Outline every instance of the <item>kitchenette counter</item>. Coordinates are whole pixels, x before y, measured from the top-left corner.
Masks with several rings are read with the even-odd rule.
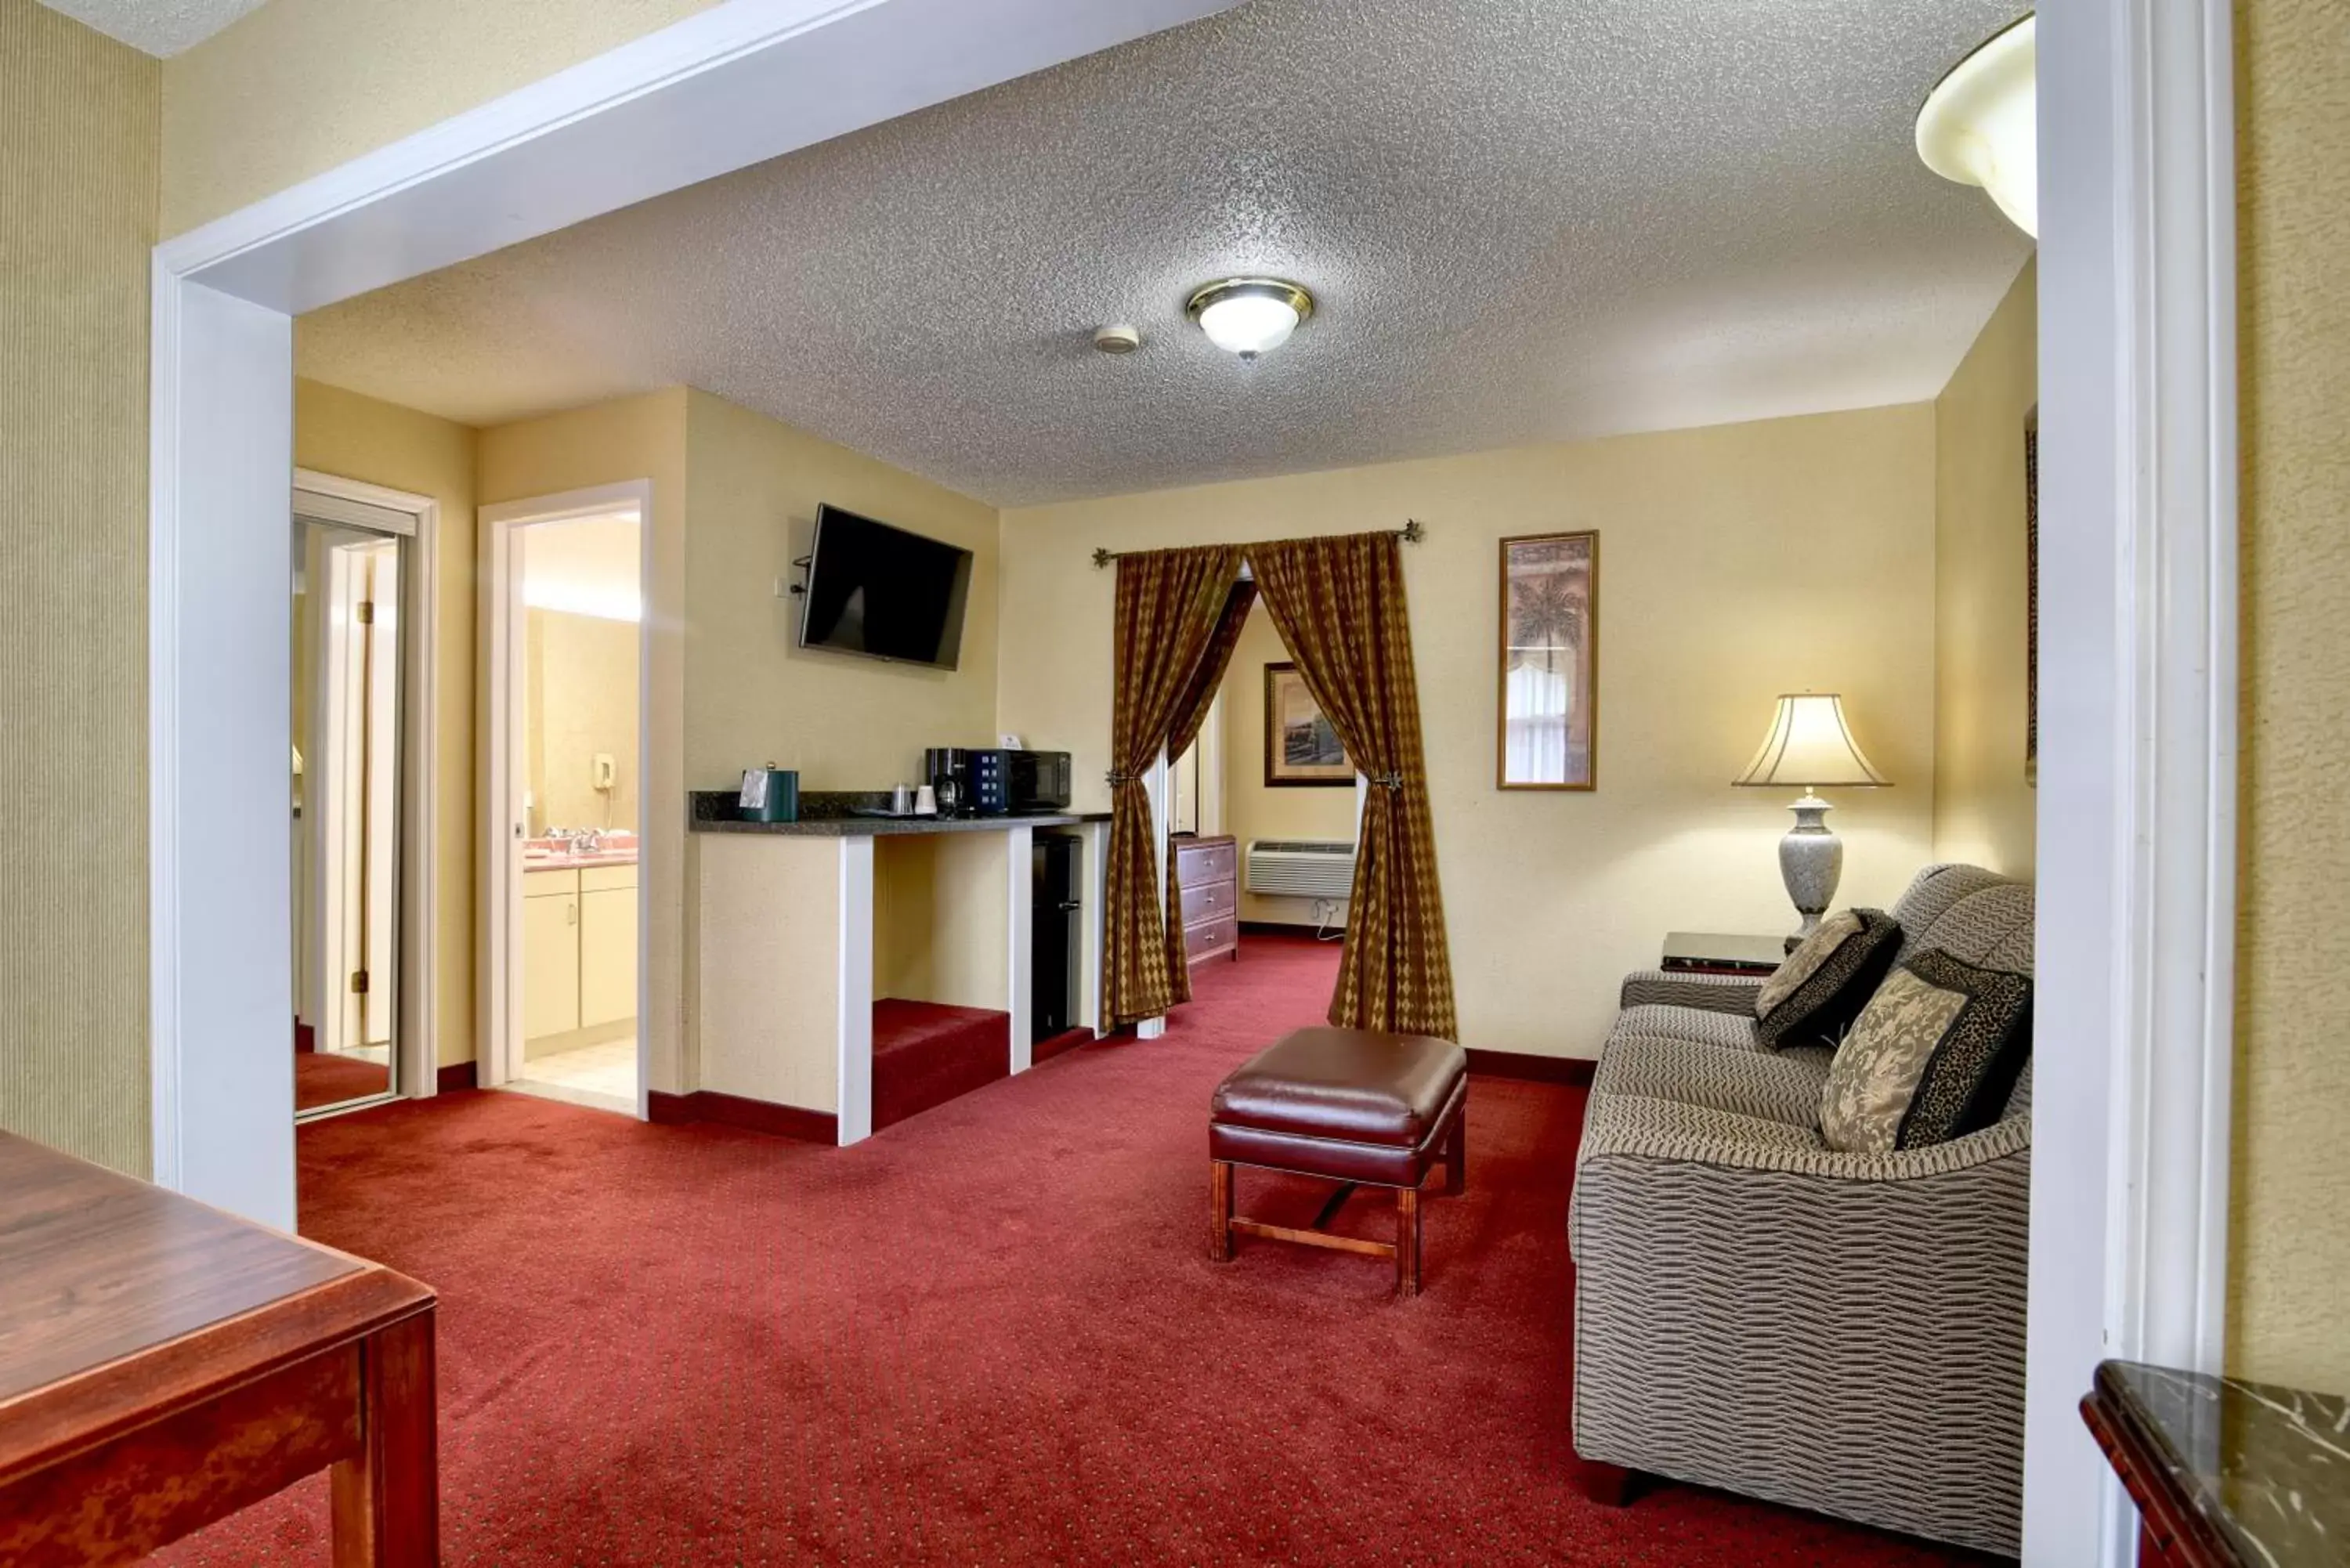
[[[736,814],[736,794],[731,791],[693,792],[690,830],[698,833],[812,837],[847,837],[1002,831],[1021,827],[1061,827],[1109,820],[1107,813],[1059,813],[957,817],[859,815],[859,807],[873,811],[888,798],[804,794],[800,819],[790,822],[743,821]]]

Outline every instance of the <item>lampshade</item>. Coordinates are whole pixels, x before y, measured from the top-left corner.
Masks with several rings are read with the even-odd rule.
[[[1748,786],[1873,787],[1890,784],[1871,764],[1852,736],[1837,693],[1781,694],[1770,732],[1747,768],[1733,783]]]
[[[1918,113],[1915,140],[1919,156],[1932,171],[1957,182],[1981,186],[2007,217],[2028,234],[2037,235],[2036,151],[2036,17],[2028,14],[1967,56],[1937,84]]]

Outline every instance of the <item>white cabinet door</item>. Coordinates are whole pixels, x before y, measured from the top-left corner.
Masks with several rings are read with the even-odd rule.
[[[588,1028],[634,1017],[637,1001],[637,892],[629,887],[596,889],[582,894],[579,938],[579,1027]]]
[[[575,893],[525,898],[523,901],[524,1033],[528,1041],[580,1028],[580,897]]]

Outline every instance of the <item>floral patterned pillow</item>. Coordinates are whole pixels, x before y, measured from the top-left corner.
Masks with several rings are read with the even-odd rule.
[[[1847,1152],[1883,1153],[1939,1144],[1996,1122],[2028,1056],[2031,981],[2022,975],[1978,968],[1936,950],[1918,953],[1893,971],[1861,1012],[1838,1050],[1823,1090],[1820,1131],[1828,1147]]]
[[[1874,992],[1898,950],[1902,934],[1898,923],[1881,910],[1854,908],[1830,917],[1764,981],[1756,1000],[1757,1037],[1766,1048],[1792,1043],[1833,1043]]]

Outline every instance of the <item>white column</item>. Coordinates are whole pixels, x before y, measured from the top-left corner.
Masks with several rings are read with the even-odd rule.
[[[1007,889],[1007,1011],[1010,1016],[1009,1072],[1019,1075],[1032,1065],[1033,896],[1033,827],[1018,825],[1004,833]]]
[[[1154,859],[1160,875],[1154,882],[1153,898],[1161,897],[1167,855],[1170,851],[1170,776],[1168,758],[1162,749],[1145,779],[1151,814],[1151,842],[1155,849]],[[1164,1015],[1140,1020],[1136,1030],[1138,1039],[1149,1040],[1162,1037],[1167,1027]]]
[[[296,1222],[288,922],[292,870],[286,816],[291,692],[286,586],[291,521],[292,324],[289,316],[176,278],[159,265],[153,281],[149,684],[150,870],[152,1174],[157,1182],[247,1218],[290,1231]]]
[[[1082,831],[1085,944],[1080,961],[1082,974],[1079,1020],[1099,1038],[1110,1033],[1104,1005],[1104,968],[1106,961],[1106,926],[1107,864],[1109,826],[1107,822],[1087,824]]]
[[[840,838],[837,1106],[837,1144],[845,1147],[872,1136],[872,1097],[874,974],[874,839],[868,835],[850,835]]]

